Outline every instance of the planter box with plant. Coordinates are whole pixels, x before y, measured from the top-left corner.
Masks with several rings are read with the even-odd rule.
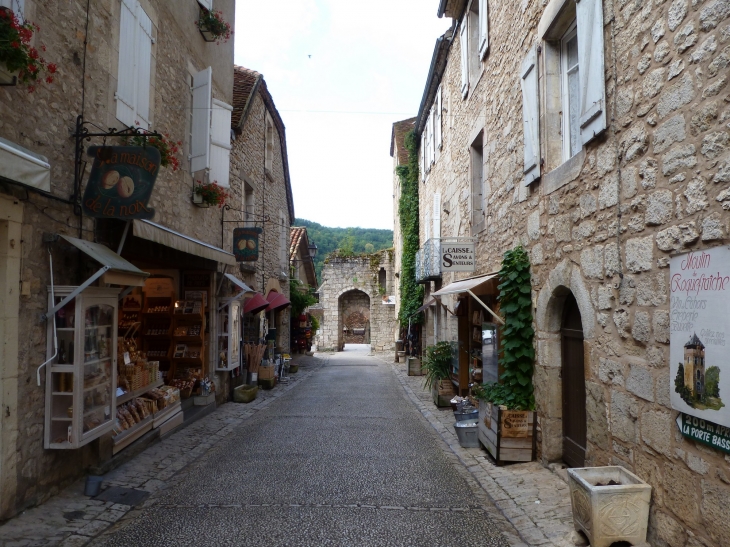
[[[37,84],[44,81],[49,84],[53,82],[56,71],[56,64],[48,63],[42,55],[46,50],[45,46],[41,46],[41,51],[30,45],[34,33],[40,30],[38,26],[29,22],[21,23],[18,17],[10,10],[0,7],[0,78],[8,85],[14,85],[18,83],[25,85],[30,93],[34,92]]]
[[[424,352],[422,369],[425,373],[425,387],[432,392],[434,403],[438,407],[450,407],[450,400],[454,394],[454,390],[453,385],[450,379],[450,374],[452,359],[452,345],[448,342],[442,341],[433,346],[428,346]]]
[[[211,205],[217,205],[219,208],[224,206],[229,195],[225,190],[215,182],[207,183],[208,184],[196,183],[193,196],[193,203],[200,206],[207,207]]]
[[[500,271],[499,300],[505,323],[501,333],[500,362],[502,372],[499,382],[485,384],[473,388],[472,393],[480,402],[479,439],[498,464],[508,461],[530,461],[536,457],[536,417],[532,378],[534,356],[531,299],[530,264],[527,252],[519,246],[505,253]]]
[[[227,42],[230,38],[232,31],[229,23],[224,20],[222,12],[215,10],[208,10],[201,6],[199,18],[196,24],[203,37],[206,42],[215,42],[219,44],[223,42]]]

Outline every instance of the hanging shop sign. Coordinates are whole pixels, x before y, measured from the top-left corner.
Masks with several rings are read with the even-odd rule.
[[[476,270],[475,252],[475,242],[461,242],[453,244],[449,244],[442,240],[441,249],[441,265],[442,273],[453,272],[473,272]]]
[[[713,423],[681,412],[676,418],[676,422],[683,436],[689,439],[700,442],[709,446],[730,454],[730,428]]]
[[[160,162],[160,153],[155,147],[111,146],[93,146],[88,148],[88,155],[94,158],[90,175],[84,194],[82,204],[84,214],[93,218],[141,219],[153,219],[155,211],[148,204],[159,170]]]
[[[730,249],[723,246],[711,249],[683,254],[672,258],[670,264],[670,365],[671,381],[670,386],[672,407],[688,415],[722,426],[730,426],[730,409],[722,397],[727,398],[730,393],[730,372],[727,359],[728,343],[727,338],[730,331],[730,316],[727,312],[730,301]]]
[[[250,262],[257,261],[259,257],[259,235],[263,232],[262,228],[235,228],[233,232],[233,253],[237,262]]]

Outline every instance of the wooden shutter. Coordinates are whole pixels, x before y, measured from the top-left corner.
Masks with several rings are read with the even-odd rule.
[[[436,117],[435,121],[436,143],[437,148],[440,150],[442,149],[442,89],[440,85],[437,91],[436,102]]]
[[[213,99],[212,104],[211,137],[210,160],[210,181],[216,181],[219,185],[227,188],[230,187],[229,176],[231,141],[231,117],[232,107],[226,103]]]
[[[441,209],[441,196],[439,191],[434,194],[433,207],[433,238],[440,239],[441,236],[440,231]]]
[[[537,55],[535,46],[533,46],[524,60],[521,69],[521,82],[523,101],[523,123],[524,145],[524,169],[525,177],[524,184],[528,185],[540,176],[539,161],[540,150],[539,145],[539,107],[537,67]]]
[[[421,135],[421,140],[419,152],[420,152],[421,166],[421,177],[422,181],[425,181],[426,173],[425,151],[426,147],[426,134],[425,128]]]
[[[193,112],[192,117],[191,169],[193,173],[210,167],[210,140],[211,106],[212,68],[208,67],[193,76],[192,103]]]
[[[208,10],[212,10],[213,4],[213,0],[198,0],[198,3],[204,8]]]
[[[137,79],[135,112],[136,110],[135,122],[138,122],[140,127],[148,130],[150,123],[150,96],[151,74],[152,42],[152,22],[139,4],[137,4],[136,39],[136,73]]]
[[[430,150],[431,162],[432,166],[435,162],[436,156],[435,152],[436,150],[436,129],[435,131],[436,123],[436,115],[435,111],[436,109],[435,105],[432,105],[431,110],[431,114],[429,119],[430,131]]]
[[[488,25],[488,0],[479,0],[479,56],[482,61],[485,57],[489,46]]]
[[[606,115],[604,61],[603,10],[603,4],[601,0],[582,0],[576,3],[576,11],[578,42],[579,74],[581,99],[580,122],[582,144],[586,144],[607,128]]]
[[[461,65],[461,89],[462,97],[466,98],[469,88],[468,57],[468,34],[467,29],[468,13],[465,13],[462,22],[460,30]]]
[[[127,126],[134,126],[135,116],[135,95],[137,74],[135,49],[135,39],[137,26],[136,15],[136,0],[122,0],[120,18],[120,31],[119,46],[117,91],[115,95],[116,103],[116,118]]]
[[[431,223],[431,215],[430,211],[426,210],[426,216],[424,224],[424,242],[428,241],[431,237],[430,231]]]

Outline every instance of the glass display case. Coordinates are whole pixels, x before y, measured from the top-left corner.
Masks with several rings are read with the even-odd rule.
[[[242,309],[241,301],[233,301],[222,309],[219,313],[218,320],[218,326],[219,330],[218,337],[216,371],[229,371],[237,368],[240,364],[240,352]]]
[[[74,449],[82,446],[111,430],[114,424],[117,359],[117,349],[118,289],[89,287],[63,307],[48,322],[47,350],[49,359],[56,352],[55,358],[46,366],[46,405],[44,447],[54,449]],[[76,287],[62,286],[55,288],[55,302],[51,302],[49,289],[49,308],[59,303],[73,291]],[[53,321],[55,321],[58,345],[53,347]]]

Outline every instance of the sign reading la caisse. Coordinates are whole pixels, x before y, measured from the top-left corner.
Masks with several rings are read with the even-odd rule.
[[[461,272],[474,272],[476,269],[475,252],[475,242],[463,242],[452,244],[442,241],[440,255],[442,272],[458,271]]]
[[[724,246],[688,253],[671,258],[670,266],[670,390],[672,407],[686,414],[717,424],[730,427],[730,410],[724,401],[730,393],[730,373],[727,357],[729,343],[727,339],[730,329],[730,316],[727,311],[730,300],[730,250]]]
[[[155,211],[148,204],[159,170],[160,162],[160,152],[153,146],[142,147],[126,146],[93,146],[88,148],[88,155],[93,157],[93,163],[82,201],[83,212],[88,216],[96,218],[139,219],[150,219],[154,217]]]
[[[233,232],[233,253],[237,262],[248,262],[257,261],[259,257],[259,235],[264,231],[260,228],[252,227],[254,228],[235,228]]]

